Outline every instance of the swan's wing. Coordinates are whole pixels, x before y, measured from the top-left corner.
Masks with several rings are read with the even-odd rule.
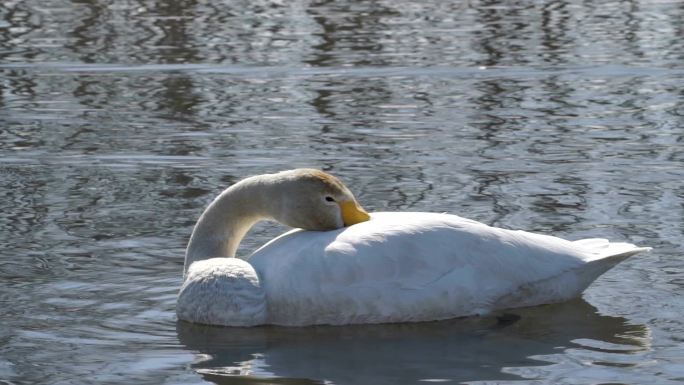
[[[328,232],[292,231],[274,240],[257,251],[249,260],[259,275],[267,294],[269,318],[272,323],[298,325],[321,323],[339,324],[430,320],[482,313],[491,310],[498,299],[530,283],[548,279],[584,264],[585,255],[571,242],[557,238],[524,232],[493,228],[480,223],[451,215],[424,213],[374,213],[370,221],[339,230]]]

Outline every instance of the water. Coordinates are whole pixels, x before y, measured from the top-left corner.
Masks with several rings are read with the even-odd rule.
[[[625,383],[675,384],[684,381],[684,264],[682,258],[684,234],[684,2],[474,1],[460,3],[383,1],[129,1],[4,0],[0,10],[0,383],[13,384],[267,384],[523,383],[546,384]],[[368,210],[416,210],[455,213],[493,225],[536,231],[570,238],[603,237],[654,247],[653,253],[629,259],[602,277],[576,301],[515,311],[500,320],[491,316],[421,324],[342,327],[227,329],[177,323],[174,312],[186,241],[201,210],[223,188],[245,176],[303,166],[320,167],[342,178]],[[239,252],[244,255],[285,229],[279,225],[260,224],[247,236]]]

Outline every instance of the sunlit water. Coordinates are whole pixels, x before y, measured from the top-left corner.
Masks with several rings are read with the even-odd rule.
[[[586,384],[590,383],[673,384],[684,382],[684,261],[684,2],[481,1],[462,2],[340,1],[187,1],[4,0],[0,10],[0,384],[196,384],[298,384],[497,383]],[[580,299],[562,304],[515,310],[502,318],[472,318],[433,323],[339,327],[229,329],[177,323],[174,312],[186,241],[201,210],[222,189],[244,176],[302,166],[322,167],[343,179],[367,209],[450,212],[498,226],[531,230],[571,238],[602,237],[654,247],[654,252],[629,259],[599,279]],[[239,251],[243,256],[285,228],[262,223],[251,232]]]

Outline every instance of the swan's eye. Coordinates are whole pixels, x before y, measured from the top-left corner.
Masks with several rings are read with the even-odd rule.
[[[330,196],[326,196],[325,199],[328,202],[335,202],[335,199],[334,198]]]

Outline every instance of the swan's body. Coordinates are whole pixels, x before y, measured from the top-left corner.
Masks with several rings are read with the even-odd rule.
[[[331,231],[313,231],[293,230],[264,245],[245,261],[233,258],[212,258],[195,262],[189,268],[178,299],[178,318],[194,322],[238,326],[266,324],[293,325],[372,323],[424,321],[487,313],[494,310],[556,302],[576,297],[600,275],[627,257],[647,249],[624,243],[611,243],[605,240],[595,239],[572,242],[558,238],[525,232],[495,228],[453,215],[425,213],[373,213],[371,220]]]

